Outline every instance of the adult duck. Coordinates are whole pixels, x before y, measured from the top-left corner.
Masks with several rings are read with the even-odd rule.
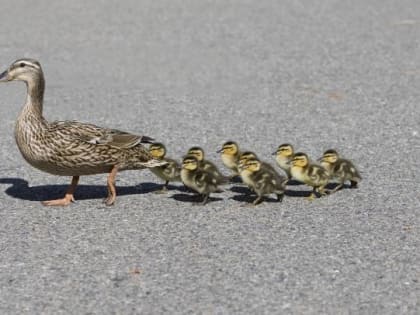
[[[60,199],[44,201],[43,204],[49,206],[65,206],[74,201],[74,193],[80,176],[104,173],[109,173],[107,181],[108,196],[105,200],[106,205],[112,205],[116,200],[115,178],[118,171],[148,168],[165,164],[165,162],[152,157],[142,143],[150,143],[153,139],[149,137],[136,135],[122,131],[100,127],[90,124],[73,121],[61,121],[49,122],[43,116],[43,100],[45,85],[43,72],[40,63],[33,59],[18,59],[11,64],[7,70],[0,74],[0,82],[13,81],[25,81],[27,88],[27,95],[26,102],[16,122],[14,133],[17,145],[24,159],[31,165],[40,170],[51,174],[65,176],[72,176],[71,183],[64,197]]]

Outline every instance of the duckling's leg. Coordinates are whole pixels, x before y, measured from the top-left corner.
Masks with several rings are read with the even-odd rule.
[[[43,201],[42,204],[46,206],[66,206],[75,201],[73,194],[74,194],[77,185],[79,180],[79,176],[73,176],[72,179],[71,183],[64,197],[64,198],[53,200]]]
[[[203,196],[203,200],[201,204],[204,205],[207,203],[210,195],[209,193],[207,194],[203,194],[204,198]]]
[[[262,196],[258,195],[256,199],[254,200],[253,205],[255,206],[262,202],[262,198],[264,198]]]
[[[334,193],[341,189],[342,189],[342,188],[344,184],[343,182],[339,183],[334,189],[330,190],[329,189],[329,193]]]
[[[160,190],[155,191],[154,193],[159,194],[163,194],[168,192],[168,185],[169,181],[166,181],[165,183]]]
[[[277,200],[278,202],[282,202],[284,197],[284,193],[280,193],[282,194],[276,194],[277,196]]]
[[[104,201],[108,207],[114,204],[116,197],[115,178],[118,171],[118,166],[115,165],[112,169],[108,176],[107,180],[108,194],[107,198]]]

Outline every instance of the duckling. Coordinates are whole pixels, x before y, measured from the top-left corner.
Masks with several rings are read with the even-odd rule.
[[[232,177],[239,175],[238,164],[239,157],[241,154],[241,152],[237,143],[232,141],[229,141],[224,143],[221,149],[217,151],[217,153],[221,153],[221,157],[223,164],[233,172]]]
[[[322,165],[329,173],[331,178],[338,179],[340,184],[331,191],[334,192],[338,190],[343,187],[346,180],[350,181],[350,188],[357,188],[359,183],[362,179],[358,171],[354,165],[350,160],[340,158],[339,154],[335,150],[331,149],[324,152],[322,157],[320,160]]]
[[[283,200],[287,179],[280,176],[277,172],[273,172],[263,167],[262,163],[256,158],[251,158],[240,164],[241,174],[245,179],[248,185],[250,185],[257,195],[257,198],[254,200],[253,205],[256,205],[262,202],[262,198],[266,195],[273,193],[277,194],[277,199],[280,203]]]
[[[313,187],[313,191],[309,198],[311,200],[322,195],[325,195],[325,186],[327,185],[329,178],[329,174],[322,166],[315,164],[310,163],[308,157],[305,153],[297,152],[294,156],[291,162],[291,173],[292,177],[308,185]]]
[[[7,70],[0,74],[0,82],[15,81],[25,81],[27,88],[27,95],[26,102],[17,120],[15,127],[15,139],[18,147],[25,160],[34,167],[48,173],[63,176],[72,176],[71,184],[63,198],[55,200],[44,201],[43,204],[47,206],[65,206],[74,201],[74,193],[80,176],[104,173],[109,173],[107,181],[108,191],[108,196],[105,200],[107,205],[112,205],[115,201],[116,197],[115,178],[118,171],[127,170],[149,168],[163,165],[167,163],[152,157],[142,143],[150,143],[154,140],[149,137],[137,135],[118,130],[99,127],[94,125],[75,121],[63,121],[49,122],[43,116],[43,100],[45,85],[44,75],[40,63],[33,59],[19,59],[12,63]]]
[[[278,174],[274,167],[270,164],[266,162],[260,160],[256,154],[254,152],[250,151],[244,151],[240,156],[238,160],[238,166],[242,164],[243,165],[244,165],[246,161],[252,159],[258,159],[256,160],[260,161],[261,167],[270,172],[275,173],[273,174]]]
[[[153,174],[166,181],[162,188],[162,192],[166,192],[168,188],[169,181],[181,181],[180,173],[181,167],[177,161],[166,157],[166,147],[161,143],[154,143],[149,146],[149,151],[152,156],[157,159],[162,160],[167,162],[167,165],[158,166],[150,169]]]
[[[203,197],[202,205],[205,205],[209,199],[210,193],[219,191],[218,186],[218,181],[214,174],[205,170],[202,168],[200,168],[200,163],[196,157],[191,155],[188,155],[182,160],[181,178],[184,185],[204,196]]]
[[[222,184],[226,182],[227,178],[220,172],[216,165],[211,162],[211,161],[204,159],[204,150],[200,147],[192,147],[188,150],[187,155],[191,155],[196,157],[199,163],[199,167],[206,171],[207,172],[211,173],[216,179],[218,184]]]
[[[290,163],[293,158],[294,150],[293,146],[291,144],[285,143],[286,144],[281,144],[273,154],[275,157],[276,161],[281,169],[285,171],[289,180],[292,178],[291,172],[290,171],[290,167],[291,169]]]

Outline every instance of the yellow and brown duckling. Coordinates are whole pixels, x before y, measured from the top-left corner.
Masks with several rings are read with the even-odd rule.
[[[238,168],[241,169],[240,166],[240,165],[244,165],[246,161],[252,159],[256,159],[259,161],[260,161],[261,167],[270,172],[273,172],[274,174],[278,174],[275,168],[270,164],[266,162],[260,160],[257,155],[254,152],[250,151],[244,151],[240,156],[238,162]]]
[[[232,177],[239,175],[238,165],[239,163],[239,158],[241,154],[241,152],[237,143],[232,141],[229,141],[224,143],[221,149],[217,151],[217,153],[221,153],[221,158],[224,165],[233,172]]]
[[[289,180],[293,177],[292,176],[290,170],[291,166],[290,162],[292,161],[294,153],[294,149],[292,145],[287,143],[283,144],[281,144],[273,154],[275,157],[277,163],[282,170],[286,173]]]
[[[43,117],[43,99],[45,87],[44,75],[40,63],[33,59],[26,58],[17,60],[10,65],[7,70],[0,74],[0,82],[15,81],[25,81],[27,88],[26,102],[16,122],[15,129],[15,137],[18,148],[26,161],[35,168],[54,175],[65,176],[72,176],[71,184],[63,198],[55,200],[44,201],[43,204],[49,206],[65,206],[74,201],[74,194],[80,176],[107,173],[108,196],[105,200],[107,205],[112,205],[116,198],[115,177],[119,171],[154,167],[166,164],[166,162],[153,158],[142,143],[151,143],[152,138],[133,134],[118,130],[100,127],[90,124],[73,121],[60,121],[50,122]]]
[[[205,159],[205,155],[204,151],[201,147],[195,146],[197,147],[192,147],[188,150],[187,155],[195,156],[197,159],[199,163],[199,167],[206,171],[207,172],[211,173],[216,179],[219,185],[220,184],[225,183],[227,180],[226,176],[223,175],[219,170],[215,164],[210,161]]]
[[[247,159],[243,159],[239,166],[241,176],[246,184],[248,184],[257,195],[257,197],[252,204],[256,205],[260,203],[265,195],[268,195],[273,193],[277,195],[277,200],[281,202],[284,196],[285,188],[287,179],[281,176],[275,171],[271,171],[263,166],[262,162],[255,158],[251,158]]]
[[[320,160],[322,165],[329,173],[331,179],[335,179],[339,181],[339,185],[332,191],[336,191],[343,187],[343,186],[346,181],[350,181],[350,188],[357,188],[358,184],[362,179],[357,169],[351,161],[346,159],[340,158],[339,154],[335,150],[331,149],[324,152],[322,157]]]
[[[157,176],[165,181],[165,183],[162,188],[162,192],[167,191],[169,182],[177,181],[181,181],[180,173],[181,169],[180,164],[176,160],[166,157],[166,147],[161,143],[154,143],[149,146],[149,151],[152,156],[157,159],[167,162],[167,164],[160,166],[155,167],[150,169],[152,173],[153,173]]]
[[[189,155],[184,157],[182,162],[181,177],[182,181],[184,185],[202,195],[203,199],[202,204],[206,204],[212,192],[217,192],[220,190],[218,188],[219,182],[212,172],[209,172],[200,167],[200,162],[194,155]]]
[[[326,194],[325,187],[329,180],[329,175],[328,171],[321,166],[310,162],[308,156],[304,153],[299,152],[294,154],[294,156],[291,162],[291,173],[292,177],[312,187],[313,187],[313,191],[308,199],[314,199],[315,197],[319,197]]]

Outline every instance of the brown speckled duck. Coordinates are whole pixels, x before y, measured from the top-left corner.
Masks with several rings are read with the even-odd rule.
[[[32,59],[20,59],[12,63],[7,70],[0,74],[0,82],[15,81],[24,81],[27,86],[27,97],[26,102],[17,120],[15,127],[15,137],[19,150],[26,161],[35,168],[51,174],[65,176],[72,176],[71,184],[63,198],[55,200],[44,201],[43,204],[49,206],[65,206],[74,201],[73,195],[79,180],[79,176],[103,173],[110,173],[107,180],[108,196],[105,200],[107,205],[112,205],[116,200],[115,178],[118,171],[154,167],[167,163],[153,158],[141,143],[150,143],[152,139],[145,136],[140,136],[117,130],[104,128],[89,124],[73,121],[61,121],[49,122],[42,115],[45,83],[44,76],[39,62]]]

